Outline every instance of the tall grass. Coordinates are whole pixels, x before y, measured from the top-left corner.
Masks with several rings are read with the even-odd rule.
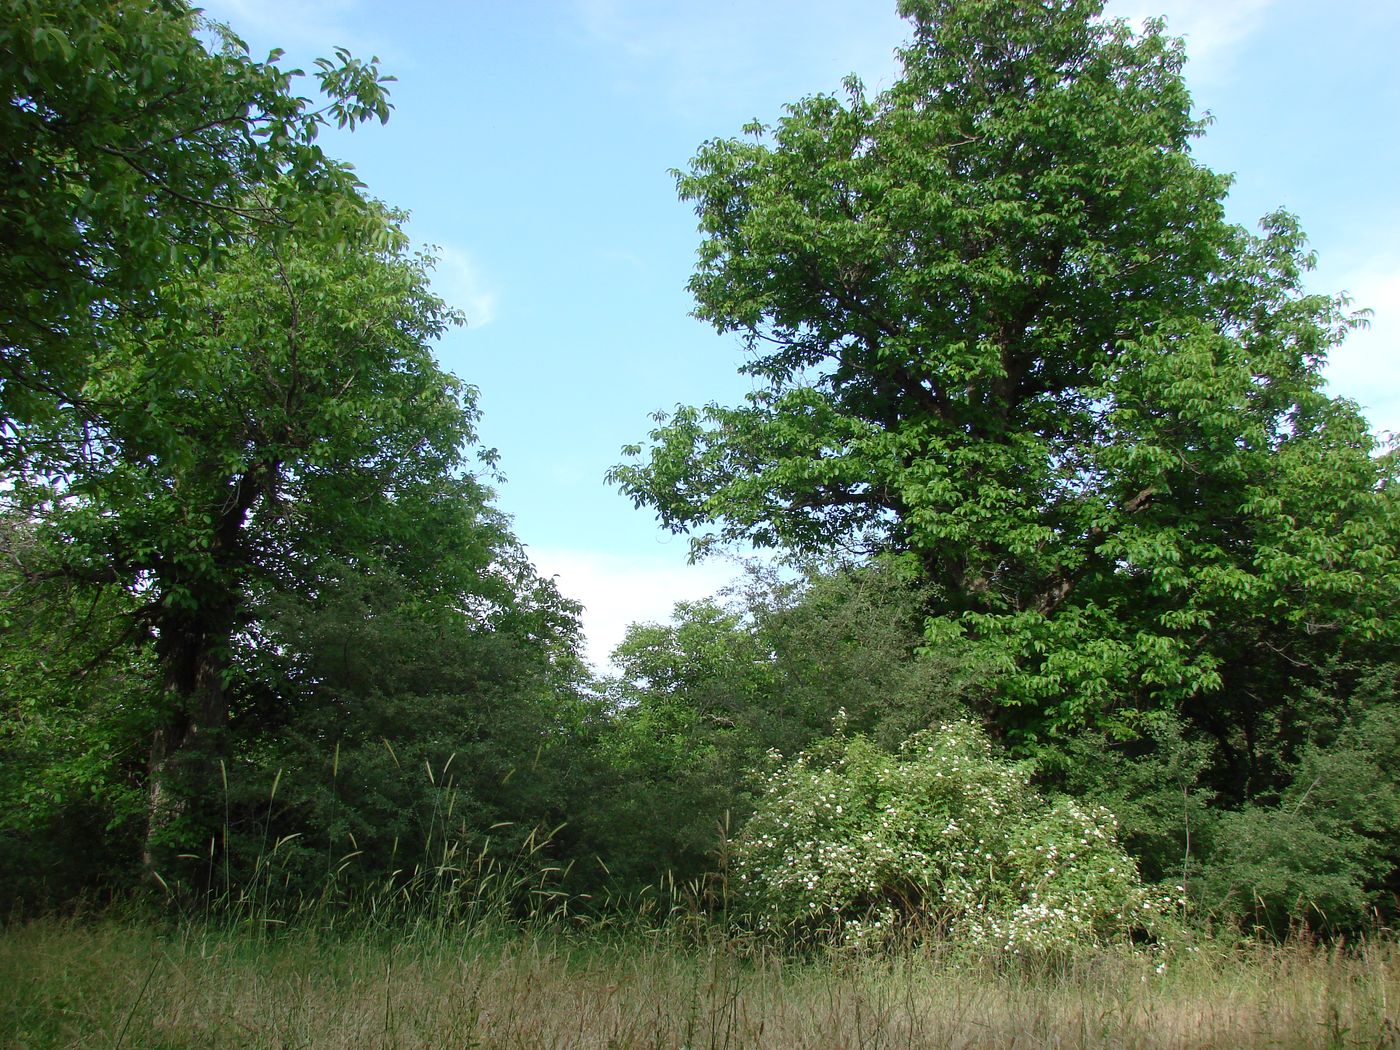
[[[394,932],[377,923],[328,930],[314,923],[292,922],[272,933],[214,920],[162,926],[131,917],[110,916],[89,922],[45,920],[6,930],[0,942],[0,1040],[13,1047],[824,1047],[1277,1047],[1399,1047],[1400,949],[1390,940],[1333,949],[1301,941],[1281,946],[1183,952],[1165,965],[1130,951],[1098,952],[1022,967],[937,948],[884,957],[854,955],[803,960],[739,950],[717,933],[707,944],[657,931],[591,925],[419,924]]]
[[[370,862],[351,833],[341,843],[330,837],[312,845],[300,831],[280,832],[277,808],[283,770],[273,771],[265,797],[245,809],[240,827],[233,827],[230,779],[226,764],[220,761],[224,824],[208,838],[203,852],[177,854],[181,878],[153,873],[162,895],[161,910],[207,925],[229,925],[264,931],[291,924],[330,931],[347,924],[360,932],[377,927],[402,932],[405,928],[460,929],[506,920],[554,921],[567,917],[574,899],[558,886],[566,872],[550,861],[550,842],[559,829],[533,828],[521,837],[512,823],[496,823],[483,835],[469,836],[456,811],[462,794],[450,773],[455,754],[437,771],[428,763],[411,775],[419,777],[421,842],[402,843],[395,837],[390,856]],[[331,799],[339,798],[335,788],[341,757],[338,744],[330,761]],[[517,845],[504,851],[496,835],[507,835]],[[392,744],[383,743],[397,765]]]

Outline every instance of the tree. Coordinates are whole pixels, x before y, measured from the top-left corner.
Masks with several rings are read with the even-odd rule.
[[[313,141],[328,120],[344,126],[388,116],[388,102],[376,66],[343,53],[318,63],[318,79],[327,99],[320,109],[290,90],[297,72],[250,59],[245,45],[224,28],[206,22],[182,0],[71,3],[64,0],[5,0],[0,6],[0,82],[7,102],[0,110],[0,385],[0,453],[21,437],[5,423],[32,420],[74,402],[90,366],[90,349],[118,315],[156,312],[168,274],[183,274],[256,228],[310,222],[357,201],[350,169],[327,159]]]
[[[929,644],[966,635],[1000,666],[1001,727],[1025,744],[1087,724],[1130,738],[1159,714],[1185,705],[1250,777],[1258,743],[1323,656],[1352,640],[1395,637],[1397,601],[1395,458],[1380,455],[1354,405],[1326,397],[1320,372],[1328,350],[1359,322],[1343,298],[1307,294],[1302,281],[1312,261],[1293,217],[1271,214],[1257,237],[1223,219],[1228,180],[1194,161],[1189,145],[1202,131],[1181,76],[1183,49],[1154,21],[1140,34],[1101,17],[1101,0],[902,0],[915,31],[897,84],[873,99],[852,78],[844,100],[818,94],[793,105],[775,126],[749,125],[746,138],[708,141],[678,183],[681,197],[694,202],[704,237],[691,287],[700,317],[744,337],[753,356],[743,369],[763,385],[738,406],[679,407],[611,478],[674,532],[710,527],[696,545],[738,540],[795,552],[896,551],[913,560],[933,588]]]
[[[316,63],[321,104],[295,94],[296,71],[251,59],[243,42],[180,0],[94,4],[0,0],[0,79],[8,93],[0,128],[0,504],[8,546],[0,615],[21,628],[6,639],[6,733],[0,747],[41,781],[145,788],[145,870],[170,874],[179,855],[207,846],[224,767],[251,754],[294,756],[298,739],[333,727],[337,705],[362,702],[346,731],[371,723],[385,707],[414,711],[413,730],[436,740],[471,736],[464,716],[456,737],[432,721],[478,707],[477,720],[513,699],[550,713],[548,691],[577,677],[575,609],[534,573],[476,470],[490,471],[495,453],[476,447],[476,391],[437,367],[429,344],[461,318],[429,290],[430,258],[411,252],[396,215],[368,199],[348,166],[326,158],[315,141],[321,126],[387,118],[390,105],[374,59],[364,63],[341,51]],[[330,670],[324,632],[338,623],[341,641],[438,636],[443,667],[425,677],[432,655],[420,648],[380,676],[402,695],[387,696]],[[129,757],[132,732],[146,740],[146,766],[133,777]],[[362,607],[375,629],[353,630],[336,611]],[[7,802],[30,796],[18,775],[0,779]],[[304,614],[300,631],[276,616],[289,605]],[[64,615],[80,598],[92,603],[82,621]]]
[[[259,593],[280,590],[311,594],[329,585],[319,566],[332,556],[359,568],[383,565],[412,582],[419,602],[472,602],[469,612],[484,624],[514,596],[514,582],[494,569],[510,533],[488,504],[489,492],[467,469],[474,439],[475,391],[439,369],[428,345],[456,316],[429,290],[426,260],[411,253],[392,216],[365,209],[339,224],[253,239],[166,290],[162,314],[110,327],[108,340],[93,349],[93,368],[76,410],[22,428],[27,458],[3,498],[35,523],[43,544],[32,575],[114,583],[135,603],[130,627],[151,642],[161,682],[149,763],[149,866],[158,866],[165,834],[190,845],[181,821],[212,795],[215,759],[225,754],[234,643],[249,629],[248,602]]]

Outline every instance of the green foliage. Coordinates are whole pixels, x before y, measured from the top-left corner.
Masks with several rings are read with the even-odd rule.
[[[794,104],[776,125],[705,143],[677,186],[695,204],[703,237],[692,287],[699,316],[746,339],[757,389],[740,406],[679,407],[611,478],[674,532],[701,530],[696,546],[739,540],[799,555],[838,548],[907,551],[931,586],[930,646],[968,638],[999,671],[1000,728],[1023,747],[1086,726],[1129,740],[1179,709],[1238,752],[1310,684],[1307,670],[1351,639],[1396,639],[1397,523],[1393,459],[1381,456],[1354,406],[1325,396],[1320,370],[1327,353],[1359,320],[1343,298],[1307,294],[1302,278],[1312,261],[1293,217],[1268,215],[1260,237],[1225,222],[1221,205],[1230,181],[1197,163],[1189,147],[1201,130],[1181,75],[1184,52],[1155,22],[1136,35],[1124,21],[1102,20],[1100,0],[911,0],[900,7],[915,27],[898,82],[873,99],[851,80],[844,99],[818,94]],[[1270,772],[1246,754],[1244,779]]]
[[[1187,737],[1181,724],[1165,720],[1150,727],[1142,737],[1126,742],[1112,740],[1100,732],[1083,732],[1038,749],[1035,756],[1036,783],[1043,787],[1070,795],[1083,803],[1107,809],[1117,817],[1120,841],[1137,862],[1144,877],[1151,882],[1191,883],[1199,868],[1215,822],[1215,793],[1201,781],[1216,755],[1207,738]]]
[[[207,24],[182,0],[151,4],[120,0],[98,4],[43,0],[6,0],[0,7],[0,84],[6,96],[0,111],[0,276],[0,418],[37,419],[73,403],[93,363],[89,353],[116,319],[162,311],[165,285],[255,229],[321,221],[344,209],[358,210],[355,179],[346,167],[328,160],[313,142],[327,120],[350,125],[389,113],[383,82],[375,66],[342,53],[318,66],[316,77],[327,98],[322,109],[293,91],[297,72],[278,69],[275,54],[258,63],[228,30]]]
[[[759,621],[762,640],[779,675],[761,711],[772,717],[771,746],[788,753],[827,733],[834,717],[843,710],[850,729],[869,734],[881,745],[893,751],[914,732],[985,709],[991,694],[993,671],[963,644],[955,643],[937,649],[924,646],[923,627],[931,591],[907,564],[892,560],[811,572],[787,594],[776,589]],[[783,724],[791,724],[797,732],[780,733]]]
[[[892,565],[873,566],[811,573],[804,579],[786,581],[756,573],[721,600],[678,604],[671,624],[634,625],[613,656],[621,674],[606,686],[611,713],[599,738],[600,783],[590,806],[576,817],[617,884],[636,889],[668,874],[685,883],[713,870],[727,828],[748,816],[768,750],[797,751],[828,732],[833,717],[844,708],[852,725],[896,744],[915,729],[962,714],[978,692],[976,671],[956,649],[918,655],[922,640],[921,591]]]
[[[34,529],[0,516],[0,895],[17,907],[40,906],[68,899],[79,893],[122,889],[144,822],[146,801],[140,786],[152,724],[146,698],[152,687],[153,669],[147,656],[130,650],[133,604],[116,588],[51,578],[29,584],[15,569],[16,564],[33,564]]]
[[[908,931],[942,934],[960,943],[1019,953],[1063,950],[1148,929],[1173,900],[1142,887],[1135,864],[1117,843],[1112,815],[1065,798],[1049,801],[1032,790],[1026,772],[996,755],[984,734],[968,723],[954,723],[913,735],[895,755],[860,736],[839,735],[777,767],[735,850],[734,865],[741,899],[764,928],[789,933],[831,932],[858,945]]]
[[[710,602],[678,603],[672,625],[634,625],[613,655],[622,672],[608,690],[612,716],[599,742],[602,782],[596,811],[580,814],[613,883],[634,890],[671,874],[683,882],[711,869],[728,813],[745,809],[749,770],[760,753],[757,735],[749,720],[766,676],[758,641],[739,615]]]
[[[295,890],[313,897],[333,875],[341,888],[373,883],[392,871],[412,872],[443,863],[442,850],[487,838],[509,852],[540,826],[556,827],[570,799],[570,751],[581,747],[576,611],[522,561],[515,566],[535,589],[513,582],[503,601],[484,587],[450,601],[429,602],[411,582],[383,568],[327,571],[315,599],[277,593],[260,609],[258,642],[238,654],[247,681],[234,706],[231,730],[240,748],[228,771],[232,795],[227,828],[231,884],[245,884],[269,841],[296,836],[279,862]],[[492,606],[465,614],[456,601],[492,602]],[[279,777],[275,801],[268,797],[273,776]]]
[[[80,5],[10,2],[0,34],[8,102],[3,115],[4,324],[0,355],[0,509],[28,536],[7,603],[42,603],[41,627],[14,642],[13,706],[25,717],[12,749],[32,775],[0,784],[27,822],[64,806],[24,784],[56,779],[83,754],[90,786],[130,817],[130,795],[143,793],[144,869],[170,884],[207,885],[209,862],[236,868],[241,842],[331,828],[324,816],[295,831],[242,796],[269,791],[280,767],[318,769],[340,745],[366,785],[360,826],[418,811],[421,797],[358,755],[395,738],[412,760],[440,770],[453,752],[470,752],[473,795],[466,819],[487,821],[509,802],[487,788],[573,717],[564,711],[577,683],[576,610],[534,574],[476,470],[495,455],[476,446],[476,391],[437,366],[430,343],[462,319],[429,289],[430,258],[411,251],[397,215],[367,199],[347,167],[327,159],[313,142],[321,126],[387,118],[389,104],[376,66],[341,51],[316,65],[324,106],[292,93],[297,73],[250,60],[243,43],[181,3]],[[107,620],[59,669],[66,673],[98,643],[115,689],[81,688],[69,696],[42,676],[44,650],[80,624],[62,622],[63,587],[92,599]],[[382,667],[336,674],[331,654],[355,643],[380,652]],[[283,805],[313,811],[313,779],[289,775]],[[301,632],[276,619],[288,600],[310,613]],[[359,629],[347,614],[356,603],[377,630]]]
[[[677,184],[704,233],[692,289],[700,317],[747,340],[756,390],[739,406],[678,407],[611,477],[698,548],[741,540],[828,562],[797,580],[756,575],[716,600],[678,605],[672,623],[635,626],[614,656],[621,673],[589,690],[578,655],[577,607],[536,574],[491,498],[492,450],[477,448],[477,391],[439,368],[430,345],[461,317],[430,291],[431,258],[411,251],[401,221],[315,144],[319,128],[387,118],[386,77],[343,50],[315,64],[320,103],[296,94],[297,79],[179,0],[0,3],[0,644],[0,883],[6,899],[32,905],[126,887],[141,867],[173,888],[294,898],[454,884],[468,844],[524,851],[527,894],[548,882],[634,894],[661,878],[702,886],[742,824],[733,870],[743,903],[765,929],[865,943],[931,932],[1004,952],[1056,950],[1158,930],[1171,901],[1139,879],[1186,884],[1204,910],[1280,934],[1295,924],[1347,932],[1393,918],[1400,877],[1400,733],[1395,674],[1400,618],[1399,457],[1378,447],[1354,406],[1325,396],[1322,364],[1362,315],[1303,286],[1312,261],[1296,219],[1274,213],[1256,236],[1223,220],[1228,179],[1198,165],[1180,41],[1101,18],[1100,0],[902,0],[915,34],[889,91],[804,98],[776,124],[705,144]],[[973,719],[1030,762],[1008,765]]]
[[[1359,931],[1394,913],[1400,872],[1400,709],[1393,700],[1366,710],[1348,724],[1331,745],[1308,747],[1294,769],[1292,781],[1273,805],[1258,804],[1220,815],[1201,894],[1206,907],[1238,916],[1277,935],[1301,923],[1320,930]]]
[[[145,323],[119,328],[91,354],[98,365],[74,411],[21,428],[25,449],[60,449],[70,463],[61,469],[47,451],[29,456],[4,500],[33,521],[56,570],[77,580],[108,580],[125,589],[152,644],[162,690],[145,703],[157,728],[151,762],[153,844],[167,857],[203,839],[217,812],[188,809],[213,804],[215,756],[225,754],[231,646],[246,624],[245,603],[253,590],[313,588],[316,561],[331,555],[368,562],[379,557],[413,579],[425,598],[478,592],[477,580],[498,580],[490,565],[507,532],[485,508],[488,492],[464,470],[475,417],[474,392],[438,368],[427,346],[454,317],[429,291],[425,260],[410,254],[390,215],[366,215],[354,223],[250,242],[166,290],[167,311]]]

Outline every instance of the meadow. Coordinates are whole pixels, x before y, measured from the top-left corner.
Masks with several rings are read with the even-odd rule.
[[[360,919],[344,924],[295,920],[286,925],[211,917],[168,923],[127,912],[74,919],[44,919],[11,925],[0,937],[0,1036],[9,1047],[219,1047],[822,1048],[1217,1048],[1400,1047],[1400,949],[1391,937],[1327,946],[1299,937],[1281,945],[1204,943],[1163,953],[1121,947],[1032,960],[968,954],[949,944],[891,953],[774,954],[715,929],[683,924],[650,930],[602,925],[535,925]]]

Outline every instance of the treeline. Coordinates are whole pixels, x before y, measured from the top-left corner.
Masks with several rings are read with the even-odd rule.
[[[1275,213],[1258,236],[1224,220],[1225,179],[1195,162],[1181,47],[1156,23],[1137,34],[1089,0],[904,0],[915,33],[890,91],[805,98],[777,124],[706,144],[678,183],[705,235],[692,288],[702,317],[749,340],[755,391],[742,405],[678,409],[611,476],[673,532],[776,549],[798,572],[754,572],[712,601],[679,605],[671,623],[634,626],[601,679],[581,661],[577,607],[537,574],[492,499],[492,451],[476,447],[476,391],[438,368],[430,344],[460,317],[429,288],[430,259],[411,250],[395,215],[316,145],[317,130],[389,115],[378,66],[343,54],[318,64],[319,103],[300,97],[295,78],[181,4],[5,4],[0,376],[0,892],[21,911],[152,890],[179,903],[245,899],[252,885],[282,908],[412,885],[462,893],[461,872],[490,854],[521,867],[528,892],[578,908],[659,914],[680,901],[780,934],[869,941],[926,932],[1015,949],[1159,935],[1183,918],[1348,932],[1392,921],[1400,888],[1400,732],[1395,457],[1321,380],[1327,353],[1362,317],[1302,284],[1311,261],[1294,218]]]

